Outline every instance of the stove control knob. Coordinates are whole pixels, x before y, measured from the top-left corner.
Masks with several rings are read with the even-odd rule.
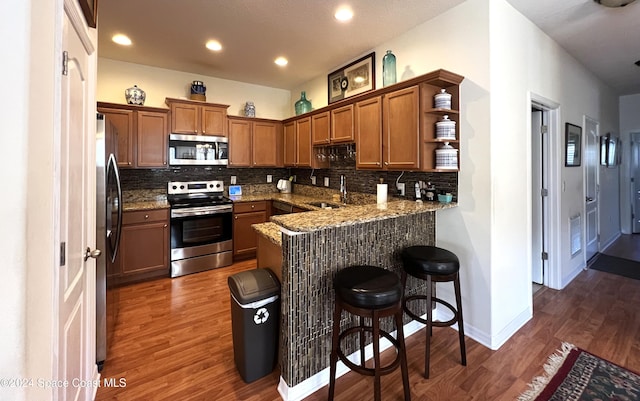
[[[184,189],[186,187],[184,185],[180,185],[180,189]]]
[[[177,190],[175,189],[179,188],[175,185],[173,185],[172,188],[173,190]]]
[[[209,184],[209,187],[212,188],[215,186],[213,184]]]
[[[220,183],[216,184],[216,188],[220,188],[222,186],[219,184]]]

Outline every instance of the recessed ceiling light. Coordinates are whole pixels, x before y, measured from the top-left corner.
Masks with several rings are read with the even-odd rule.
[[[210,50],[215,51],[220,51],[222,48],[222,46],[219,41],[215,40],[210,40],[206,43],[206,47]]]
[[[117,34],[112,37],[112,41],[116,43],[121,45],[128,46],[132,44],[132,42],[130,38],[123,34]]]
[[[288,64],[288,60],[284,57],[277,57],[274,62],[278,65],[281,66],[285,66]]]
[[[353,16],[353,12],[349,8],[345,7],[342,7],[338,9],[334,15],[334,16],[338,21],[345,22],[351,20]]]
[[[623,7],[631,3],[636,0],[594,0],[595,2],[608,7]]]

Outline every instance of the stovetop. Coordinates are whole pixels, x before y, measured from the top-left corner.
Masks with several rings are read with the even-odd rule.
[[[232,202],[230,199],[224,196],[224,186],[223,181],[217,181],[212,181],[175,182],[168,182],[167,199],[172,208],[185,207],[231,204]]]

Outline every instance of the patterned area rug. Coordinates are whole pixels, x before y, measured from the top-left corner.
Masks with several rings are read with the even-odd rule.
[[[563,343],[561,349],[549,358],[547,363],[544,367],[546,375],[535,378],[530,385],[530,389],[520,396],[517,401],[640,401],[640,375],[591,354],[568,343]]]

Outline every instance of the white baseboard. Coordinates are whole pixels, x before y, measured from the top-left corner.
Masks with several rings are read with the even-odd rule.
[[[330,368],[328,367],[293,387],[289,387],[285,381],[281,376],[278,386],[278,391],[284,401],[298,401],[303,399],[329,383],[330,379]],[[421,329],[424,325],[414,320],[402,326],[405,339]],[[336,372],[336,379],[351,370],[342,362],[338,361]],[[391,342],[384,338],[380,338],[380,352],[381,352],[392,346]],[[359,364],[360,356],[360,352],[357,351],[348,356],[348,359],[356,364]],[[365,347],[365,359],[370,359],[373,355],[373,348],[371,343]],[[434,320],[441,320],[439,316],[438,309],[434,313]],[[394,331],[390,333],[395,339],[397,331]],[[427,317],[424,314],[422,318]]]

